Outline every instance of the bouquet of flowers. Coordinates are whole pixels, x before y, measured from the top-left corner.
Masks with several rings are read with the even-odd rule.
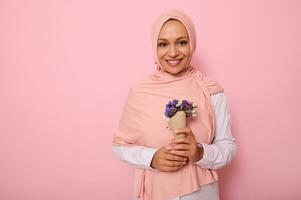
[[[185,128],[186,126],[186,118],[189,117],[193,117],[197,116],[195,108],[198,107],[192,102],[187,101],[189,100],[181,99],[182,100],[172,99],[174,100],[168,102],[166,105],[164,114],[167,119],[169,123],[169,124],[173,131],[176,129],[181,128]]]

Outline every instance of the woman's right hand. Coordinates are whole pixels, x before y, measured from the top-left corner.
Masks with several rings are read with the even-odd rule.
[[[165,148],[167,147],[162,147],[158,150],[157,150],[151,162],[151,167],[155,169],[163,172],[167,172],[176,171],[180,169],[188,163],[188,161],[187,157],[180,156],[178,155],[172,154]]]

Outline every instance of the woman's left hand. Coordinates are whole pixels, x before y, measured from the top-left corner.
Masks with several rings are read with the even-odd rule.
[[[174,131],[177,135],[175,138],[171,139],[169,144],[166,148],[173,154],[182,156],[187,157],[191,163],[194,163],[200,160],[203,156],[203,148],[201,148],[197,146],[197,142],[192,131],[188,126],[187,128],[177,129]]]

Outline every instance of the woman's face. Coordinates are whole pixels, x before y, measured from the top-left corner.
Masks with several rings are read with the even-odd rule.
[[[163,69],[164,70],[172,74],[176,74],[184,70],[188,65],[190,54],[190,47],[189,36],[187,31],[185,27],[180,21],[176,20],[168,20],[162,27],[160,31],[157,43],[157,53],[159,61]]]

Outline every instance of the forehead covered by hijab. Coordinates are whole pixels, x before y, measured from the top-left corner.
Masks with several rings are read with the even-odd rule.
[[[166,11],[156,18],[152,26],[151,31],[151,41],[153,50],[154,58],[156,64],[161,67],[158,58],[157,51],[157,47],[158,37],[161,29],[165,22],[166,22],[170,19],[175,19],[181,22],[185,27],[187,31],[189,36],[190,46],[190,52],[191,52],[189,60],[191,60],[191,58],[196,48],[196,35],[194,26],[192,21],[187,15],[182,12],[178,10],[173,9],[173,10]]]

